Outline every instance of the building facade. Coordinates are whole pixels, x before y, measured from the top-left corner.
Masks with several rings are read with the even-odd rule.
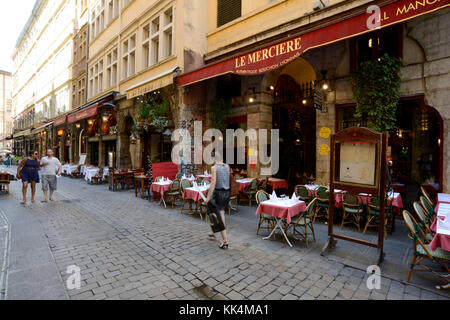
[[[204,88],[207,102],[228,99],[232,105],[231,115],[227,122],[228,128],[280,129],[280,169],[277,176],[288,180],[291,186],[313,179],[324,184],[328,184],[330,167],[330,134],[350,126],[363,126],[367,124],[354,117],[356,104],[353,94],[352,73],[363,61],[379,59],[384,53],[403,59],[401,95],[397,116],[396,130],[390,132],[389,150],[395,181],[405,184],[420,184],[431,178],[447,193],[450,189],[450,174],[448,127],[450,123],[448,98],[450,38],[447,31],[450,14],[448,1],[282,1],[260,1],[214,0],[208,2],[208,21],[207,52],[204,58],[205,66],[193,72],[183,73],[179,79],[180,86],[188,90]],[[376,4],[382,9],[373,21],[380,26],[370,30],[365,23],[371,15],[366,12],[368,6]],[[258,176],[260,167],[247,162],[244,168],[250,176]]]
[[[12,110],[12,73],[0,70],[0,150],[11,149],[11,141],[10,137],[12,132],[12,120],[11,116]]]

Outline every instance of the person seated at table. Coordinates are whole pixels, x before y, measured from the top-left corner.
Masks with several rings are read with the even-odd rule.
[[[219,213],[218,217],[222,222],[225,228],[221,233],[222,239],[223,241],[219,248],[224,250],[228,249],[229,242],[228,241],[225,220],[225,210],[227,209],[230,198],[230,168],[228,164],[224,164],[222,158],[218,157],[215,164],[211,169],[211,174],[212,174],[210,187],[208,193],[205,203],[206,205],[212,198],[215,201],[216,209]],[[209,236],[211,239],[215,239],[215,234],[210,232]]]

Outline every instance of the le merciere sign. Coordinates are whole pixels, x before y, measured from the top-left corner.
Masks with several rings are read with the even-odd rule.
[[[331,136],[330,184],[328,234],[329,239],[322,253],[322,254],[335,246],[336,239],[354,242],[363,245],[369,246],[378,249],[378,265],[382,262],[384,255],[383,251],[384,235],[385,207],[386,183],[387,159],[387,148],[388,144],[387,133],[379,133],[367,128],[353,127],[338,132]],[[379,215],[378,238],[378,242],[370,242],[366,240],[335,233],[334,228],[334,214],[335,208],[336,192],[338,196],[343,198],[345,193],[357,196],[362,193],[379,198]]]
[[[181,75],[178,79],[178,85],[184,86],[224,74],[231,73],[242,75],[254,75],[264,73],[279,68],[295,59],[308,50],[336,42],[348,38],[372,31],[377,28],[381,28],[420,16],[443,8],[449,6],[450,0],[400,0],[381,7],[379,13],[366,13],[340,21],[322,28],[293,37],[251,52],[207,66],[197,70]],[[374,23],[377,27],[371,27],[369,22]]]

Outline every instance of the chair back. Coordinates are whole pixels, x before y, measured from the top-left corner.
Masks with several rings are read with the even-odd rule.
[[[435,209],[433,205],[423,196],[420,197],[420,202],[422,206],[425,210],[427,212],[427,216],[434,216],[434,211]]]
[[[409,233],[408,237],[414,241],[414,250],[416,250],[416,243],[419,243],[422,247],[430,259],[432,259],[432,257],[430,253],[424,244],[416,230],[418,230],[419,229],[417,223],[410,213],[406,210],[404,210],[403,213],[403,217],[406,224],[410,232]]]
[[[320,186],[317,191],[317,198],[321,200],[322,201],[329,200],[329,193],[328,188],[324,186]]]
[[[266,178],[264,178],[259,186],[259,188],[266,190],[265,189],[267,188],[268,178],[267,176]]]
[[[343,194],[343,201],[344,205],[348,205],[353,206],[359,205],[359,201],[357,196],[350,194],[347,192]]]
[[[264,201],[269,200],[269,195],[263,190],[259,190],[256,194],[255,196],[257,204],[259,204]]]
[[[181,179],[181,184],[180,189],[183,193],[184,191],[184,190],[191,187],[191,182],[189,180],[185,179],[183,179],[182,181]]]
[[[295,191],[298,197],[299,195],[301,198],[305,198],[309,197],[308,189],[303,185],[298,185],[295,187]]]
[[[237,183],[235,178],[232,176],[230,176],[230,195],[231,197],[240,195],[239,194],[239,183]]]
[[[250,185],[250,189],[255,190],[253,189],[257,189],[258,185],[258,181],[257,179],[253,179],[250,184],[249,187]]]
[[[308,205],[305,211],[305,214],[311,219],[314,214],[317,203],[317,198],[314,198]]]
[[[422,223],[422,226],[424,226],[428,223],[427,216],[425,212],[425,211],[420,203],[416,201],[416,202],[413,203],[413,206],[416,213]]]
[[[429,194],[426,190],[424,186],[422,185],[421,184],[420,189],[423,195],[430,203],[434,203]]]
[[[207,179],[202,179],[201,183],[206,183],[206,185],[210,185],[211,183],[211,181]]]
[[[176,179],[181,180],[182,176],[181,172],[180,174],[179,172],[176,176]]]
[[[196,179],[196,181],[198,184],[203,182],[203,178],[199,177]]]
[[[180,181],[177,179],[173,181],[170,188],[171,191],[178,191],[180,188]]]

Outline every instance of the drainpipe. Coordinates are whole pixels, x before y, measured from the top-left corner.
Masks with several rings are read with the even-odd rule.
[[[86,77],[85,84],[85,89],[84,104],[87,104],[88,94],[89,73],[89,56],[90,36],[90,25],[89,21],[90,13],[88,13],[87,31],[86,34],[86,56],[85,61],[86,59],[85,66],[86,69],[85,74],[85,79]]]

